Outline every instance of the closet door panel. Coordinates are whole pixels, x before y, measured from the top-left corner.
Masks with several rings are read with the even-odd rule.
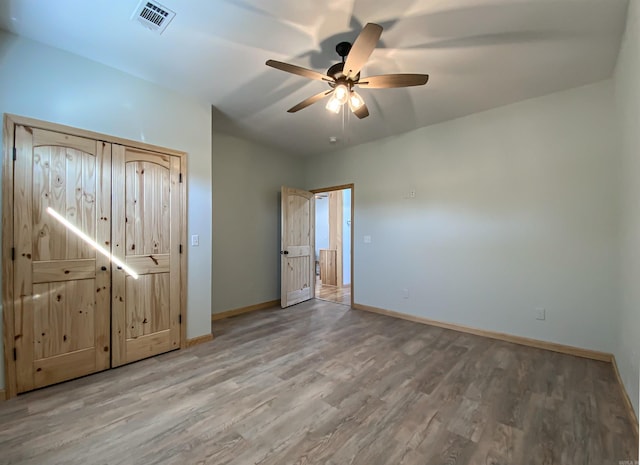
[[[14,331],[16,342],[16,374],[18,393],[108,368],[110,355],[109,301],[110,283],[108,249],[110,245],[110,181],[111,145],[94,140],[18,125],[16,129],[16,154],[14,184],[14,242],[16,250],[14,292],[17,298],[14,308]]]
[[[180,347],[180,220],[179,158],[122,146],[114,146],[113,167],[113,204],[114,220],[112,225],[113,253],[123,264],[114,271],[113,278],[112,319],[113,367]]]

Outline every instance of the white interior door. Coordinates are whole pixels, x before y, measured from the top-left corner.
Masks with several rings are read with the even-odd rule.
[[[314,230],[315,214],[314,194],[303,190],[283,186],[281,194],[281,288],[281,304],[283,308],[314,298],[315,280],[315,234]]]

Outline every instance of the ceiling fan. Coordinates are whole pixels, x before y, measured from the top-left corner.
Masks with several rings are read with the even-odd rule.
[[[372,23],[367,23],[352,45],[348,42],[341,42],[337,44],[336,51],[343,61],[332,65],[325,74],[309,69],[286,63],[273,60],[267,60],[266,65],[283,71],[328,83],[330,89],[317,94],[306,99],[289,109],[288,112],[293,113],[305,108],[327,96],[332,95],[326,106],[329,111],[339,113],[341,106],[347,103],[354,114],[361,119],[369,115],[368,109],[363,99],[354,89],[356,85],[362,88],[392,88],[417,86],[426,84],[429,76],[425,74],[390,74],[360,78],[360,72],[375,48],[383,30],[382,26]]]

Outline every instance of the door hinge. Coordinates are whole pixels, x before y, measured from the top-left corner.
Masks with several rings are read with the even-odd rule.
[[[17,361],[17,350],[14,346],[13,351],[13,360],[16,361]]]
[[[179,246],[179,253],[182,254],[183,252],[183,247],[181,243]]]
[[[179,183],[182,183],[183,181],[182,177],[182,173],[179,173]]]
[[[17,159],[17,148],[15,147],[13,147],[13,161],[16,161]]]
[[[179,318],[179,324],[182,324],[182,316],[180,313]]]
[[[15,261],[15,247],[12,247],[11,250],[11,260],[14,261]]]

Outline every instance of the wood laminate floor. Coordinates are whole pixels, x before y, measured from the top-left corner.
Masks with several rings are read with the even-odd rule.
[[[270,309],[216,322],[214,341],[23,395],[0,404],[0,464],[236,464],[427,465],[431,464],[608,465],[637,458],[637,445],[610,364],[568,356],[349,309],[344,306],[316,300],[285,309]]]
[[[345,305],[351,305],[351,287],[348,285],[342,287],[327,285],[323,285],[321,281],[318,277],[316,280],[316,298]]]

